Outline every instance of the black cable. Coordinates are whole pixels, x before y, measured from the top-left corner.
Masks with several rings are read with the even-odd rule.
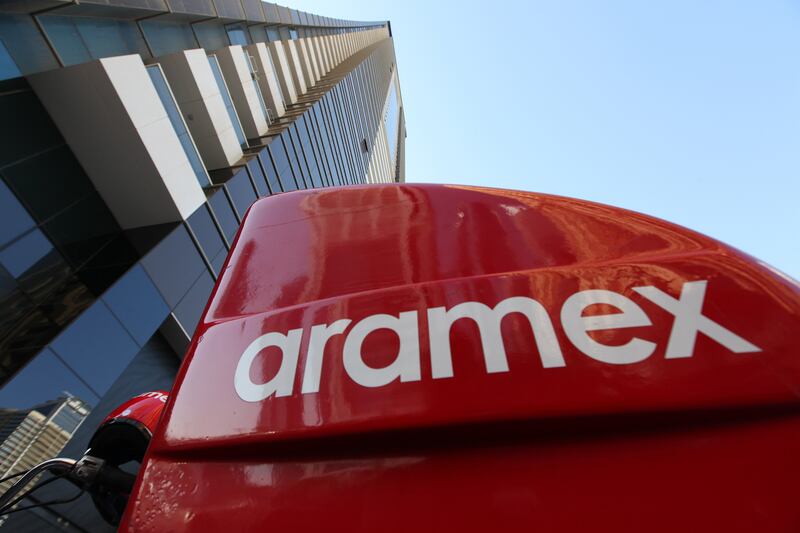
[[[5,477],[0,479],[0,483],[19,477],[29,472],[29,470],[26,470],[19,472]]]
[[[11,501],[2,509],[0,509],[0,516],[8,514],[6,510],[11,508],[22,500],[27,497],[35,491],[49,484],[62,478],[64,475],[58,475],[50,478],[37,484],[29,490],[17,497]]]
[[[22,507],[0,514],[0,516],[10,515],[11,514],[35,508],[59,504],[69,503],[76,500],[84,494],[85,490],[80,490],[77,494],[69,498],[58,500],[53,500],[48,502],[44,502],[32,505]]]

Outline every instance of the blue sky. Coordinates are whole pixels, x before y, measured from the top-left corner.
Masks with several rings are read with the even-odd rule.
[[[406,156],[408,181],[459,183],[514,188],[583,198],[640,211],[691,227],[752,254],[798,279],[800,273],[800,2],[675,0],[656,2],[610,0],[606,2],[562,0],[520,2],[383,0],[320,1],[290,0],[289,6],[323,15],[358,20],[392,20],[408,132]]]

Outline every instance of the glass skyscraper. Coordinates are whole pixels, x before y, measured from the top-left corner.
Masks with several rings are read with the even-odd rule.
[[[354,22],[315,15],[256,0],[51,0],[11,1],[0,5],[0,315],[0,462],[6,474],[49,453],[79,458],[95,428],[112,408],[134,395],[151,390],[168,390],[245,212],[257,198],[299,189],[403,181],[405,124],[390,23]],[[109,531],[85,495],[75,502],[8,515],[0,531]],[[35,495],[39,502],[69,496],[75,488],[56,481]]]

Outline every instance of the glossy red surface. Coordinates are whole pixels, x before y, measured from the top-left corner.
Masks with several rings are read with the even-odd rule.
[[[800,288],[756,260],[702,235],[640,214],[586,202],[531,193],[455,186],[404,185],[354,187],[290,193],[258,201],[248,213],[183,365],[126,514],[122,530],[261,530],[267,527],[304,531],[323,528],[349,531],[466,530],[673,531],[677,529],[795,531],[800,527],[800,509],[793,500],[798,473],[800,362],[796,333],[800,324]],[[436,315],[468,301],[492,307],[523,302],[535,317],[533,325],[519,312],[506,315],[496,337],[467,317],[442,326]],[[309,347],[312,326],[342,325],[320,352]],[[278,338],[298,340],[296,372],[291,364],[293,349],[255,346],[258,338]],[[570,308],[570,303],[597,290],[614,301]],[[263,398],[249,396],[285,375],[285,388]],[[448,352],[452,357],[452,377],[441,364]],[[310,353],[322,354],[320,367],[310,363]],[[481,349],[489,338],[499,338],[500,345]],[[450,352],[442,351],[441,339],[449,339]],[[386,368],[390,379],[374,382]]]
[[[102,424],[124,420],[132,421],[148,430],[152,436],[155,431],[164,409],[169,392],[163,391],[154,391],[141,394],[134,397],[125,402],[108,414]]]

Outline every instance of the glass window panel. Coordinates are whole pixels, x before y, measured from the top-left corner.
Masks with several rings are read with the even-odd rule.
[[[16,15],[6,12],[0,19],[0,35],[15,63],[24,74],[28,74],[58,68],[58,63],[44,38],[34,22],[32,17],[26,14]]]
[[[97,193],[92,193],[49,220],[42,227],[53,243],[76,269],[80,267],[120,232],[120,228],[103,201]]]
[[[21,76],[21,73],[2,40],[0,40],[0,80],[10,79]]]
[[[193,232],[197,238],[207,257],[213,257],[222,249],[224,249],[224,241],[210,215],[206,203],[197,209],[188,219],[187,221]]]
[[[212,277],[208,272],[204,272],[191,288],[187,294],[175,309],[174,313],[189,336],[193,335],[212,290],[214,283]]]
[[[8,334],[0,340],[0,352],[2,356],[0,360],[0,382],[4,381],[10,375],[23,365],[36,353],[58,334],[62,328],[54,323],[40,309],[33,309],[23,315],[13,326]]]
[[[34,226],[33,220],[25,209],[18,200],[8,188],[2,180],[0,180],[0,247],[6,244]]]
[[[286,152],[290,165],[291,172],[286,171],[287,174],[293,175],[295,187],[301,189],[305,188],[304,182],[302,180],[301,170],[296,156],[288,130],[284,130],[281,135],[282,144]],[[283,172],[280,176],[283,182],[284,175]],[[284,188],[286,189],[285,184],[284,182]]]
[[[282,190],[278,175],[272,160],[269,150],[265,148],[259,153],[258,157],[261,163],[262,168],[265,170],[268,185],[272,194],[280,193]]]
[[[279,32],[273,27],[268,27],[267,29],[266,27],[267,40],[271,42],[275,41],[279,41],[281,39],[280,36]]]
[[[6,338],[15,325],[25,314],[30,312],[33,308],[33,303],[28,296],[26,296],[16,281],[5,269],[0,266],[0,338]]]
[[[243,218],[247,210],[256,199],[256,195],[246,169],[242,168],[237,174],[226,183],[226,186],[235,206],[240,218]]]
[[[66,144],[55,149],[47,151],[3,170],[5,177],[18,196],[29,208],[38,221],[42,222],[66,208],[94,190],[90,180]]]
[[[293,155],[300,170],[296,175],[298,178],[298,184],[302,183],[304,188],[313,188],[310,173],[301,147],[301,143],[296,128],[296,121],[289,129],[290,143],[287,144],[287,148],[291,149],[290,160]]]
[[[272,142],[269,146],[269,150],[273,158],[278,173],[278,177],[283,191],[290,191],[297,190],[298,188],[294,178],[290,163],[282,137]],[[287,163],[281,168],[278,163],[279,161]]]
[[[99,58],[138,53],[146,57],[150,55],[135,22],[126,20],[97,17],[72,17],[77,28],[92,57]]]
[[[247,35],[243,28],[236,27],[227,29],[227,34],[231,45],[238,45],[245,46],[250,43],[248,43]]]
[[[13,276],[18,278],[32,267],[41,259],[53,249],[52,245],[42,232],[37,229],[35,229],[7,247],[0,252],[0,262],[7,271]]]
[[[183,226],[179,226],[146,256],[141,262],[169,306],[173,308],[183,297],[193,282],[206,267],[196,247]]]
[[[317,165],[314,151],[312,147],[312,141],[306,128],[305,115],[298,120],[296,122],[298,136],[302,145],[302,150],[309,172],[314,187],[321,187],[322,185],[320,173]]]
[[[210,184],[207,173],[200,157],[188,131],[161,69],[159,65],[151,65],[147,67],[148,73],[169,117],[175,131],[179,139],[196,177],[201,186],[206,186]]]
[[[27,409],[36,405],[56,399],[66,394],[75,396],[92,405],[96,403],[99,398],[67,367],[56,357],[52,351],[46,348],[35,357],[18,373],[0,389],[0,408]]]
[[[263,171],[262,172],[261,166],[257,157],[253,157],[247,163],[247,167],[249,171],[258,192],[259,197],[267,196],[270,194]]]
[[[105,293],[103,299],[111,310],[140,346],[145,344],[157,329],[169,313],[169,308],[161,295],[145,271],[140,265],[136,265]]]
[[[135,24],[130,21],[98,17],[75,17],[55,15],[42,15],[38,18],[65,65],[71,65],[98,58],[137,53],[150,56]]]
[[[197,48],[198,44],[195,38],[191,28],[187,23],[153,20],[144,20],[140,22],[142,30],[145,34],[155,57],[184,50]]]
[[[38,99],[31,90],[21,90],[0,94],[0,122],[9,131],[13,131],[14,135],[5,135],[0,146],[0,166],[4,166],[47,149],[55,145],[64,144],[63,138]]]
[[[46,300],[39,306],[43,313],[54,323],[62,328],[69,324],[96,300],[96,295],[92,293],[86,285],[80,281],[78,277],[73,275],[68,277],[63,283],[47,294],[47,296],[39,299],[39,301]]]
[[[229,243],[232,244],[239,226],[239,223],[228,199],[222,188],[221,188],[209,198],[209,203]]]
[[[113,284],[139,260],[139,254],[133,246],[124,235],[118,234],[88,261],[81,268],[76,275],[95,295],[100,295]]]
[[[133,339],[102,301],[98,301],[84,312],[78,319],[52,342],[51,349],[100,396],[104,394],[125,368],[140,348]]]
[[[229,45],[229,41],[223,25],[211,20],[193,25],[194,31],[201,48],[208,50],[216,50]]]
[[[276,171],[279,175],[289,167],[290,165],[288,157],[283,146],[282,138],[274,138],[272,142],[268,146]]]
[[[92,59],[88,49],[74,23],[74,17],[69,17],[50,15],[40,15],[38,19],[65,66],[72,65],[88,61]]]
[[[72,270],[61,254],[52,248],[51,243],[42,243],[42,245],[50,248],[27,269],[16,277],[20,287],[36,305],[44,304],[49,300],[50,294],[68,279],[72,275]],[[15,243],[6,250],[14,248]]]
[[[247,147],[247,142],[241,124],[237,115],[227,86],[221,73],[218,61],[215,55],[210,55],[208,58],[210,66],[224,102],[230,119],[233,125],[238,141],[242,147]]]
[[[227,250],[224,249],[217,253],[217,254],[211,261],[214,268],[219,277],[222,273],[222,269],[224,262],[227,257]]]

